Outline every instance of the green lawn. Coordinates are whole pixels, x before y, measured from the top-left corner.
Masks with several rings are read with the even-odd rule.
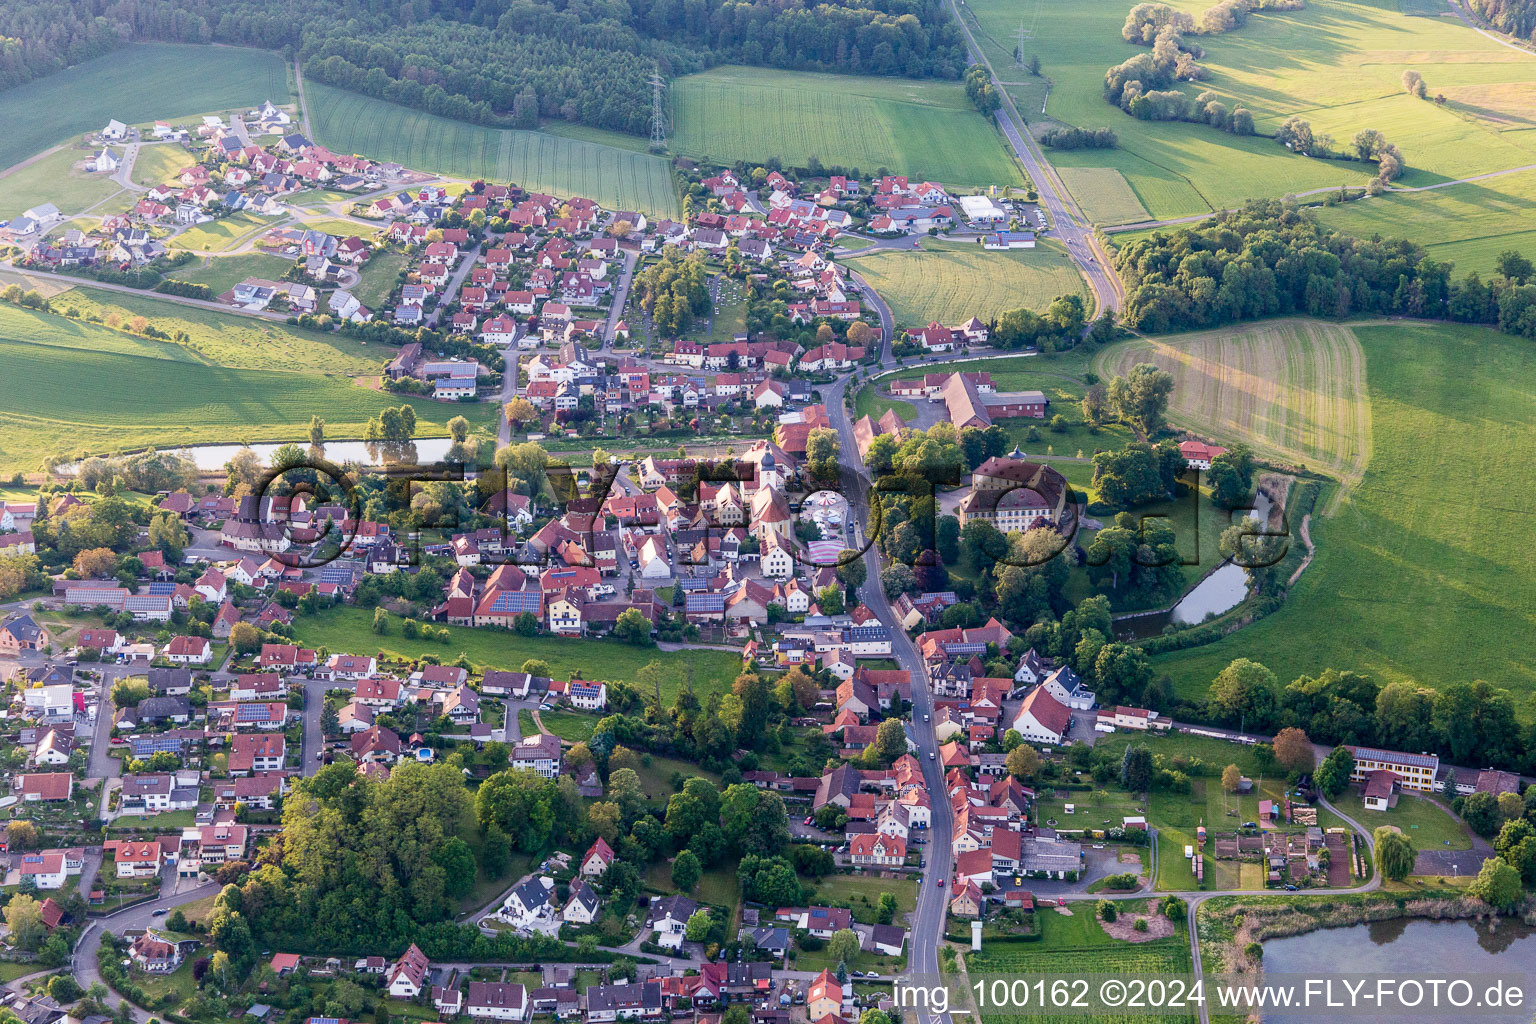
[[[173,344],[191,359],[206,364],[241,369],[307,371],[335,378],[377,375],[391,351],[341,335],[303,329],[235,313],[226,313],[173,303],[147,295],[142,297],[80,286],[54,299],[55,309],[76,311],[79,316],[117,317],[122,324],[139,315],[168,335],[184,334],[186,339]],[[290,263],[279,258],[256,254],[211,258],[213,266],[192,265],[175,276],[184,280],[198,280],[222,291],[248,276],[278,276]],[[67,345],[76,339],[75,327],[89,327],[55,316],[48,321]]]
[[[690,895],[698,901],[727,909],[734,912],[740,901],[740,889],[737,875],[738,865],[736,861],[727,861],[705,871]],[[665,894],[672,894],[678,891],[671,881],[671,862],[664,859],[652,863],[645,869],[644,878],[645,884]]]
[[[1529,720],[1536,705],[1536,642],[1524,627],[1536,602],[1536,569],[1527,554],[1524,504],[1509,497],[1523,493],[1536,445],[1527,426],[1536,416],[1536,372],[1531,369],[1526,342],[1487,329],[1408,323],[1353,328],[1365,358],[1372,441],[1364,478],[1335,513],[1311,525],[1317,556],[1280,611],[1212,645],[1156,658],[1185,696],[1204,695],[1213,677],[1234,657],[1255,657],[1275,671],[1282,683],[1329,667],[1369,672],[1379,683],[1406,680],[1433,687],[1451,681],[1490,680],[1514,692],[1521,717]],[[1444,488],[1453,480],[1475,481],[1467,498],[1448,502]]]
[[[109,452],[153,445],[172,446],[219,441],[304,441],[311,416],[321,413],[333,438],[360,437],[366,421],[385,407],[399,405],[402,399],[360,387],[343,378],[311,373],[208,366],[182,345],[136,338],[107,328],[0,305],[0,447],[0,470],[33,470],[45,456],[56,453]],[[448,419],[462,411],[460,406],[413,399],[418,418],[418,437],[442,436]]]
[[[1400,793],[1396,806],[1386,811],[1365,810],[1357,787],[1352,787],[1332,802],[1340,812],[1352,818],[1368,830],[1383,825],[1396,826],[1410,839],[1416,849],[1438,848],[1456,850],[1466,850],[1472,847],[1470,832],[1457,817],[1431,800],[1406,792]]]
[[[805,166],[812,155],[825,164],[857,168],[865,178],[880,171],[959,185],[1021,184],[1023,178],[997,131],[970,105],[959,82],[862,77],[773,70],[760,67],[725,66],[677,79],[671,85],[675,125],[674,150],[684,155],[727,163],[779,158],[788,166]]]
[[[68,137],[102,128],[111,117],[128,124],[181,119],[204,112],[253,107],[268,98],[279,104],[289,101],[288,66],[278,53],[255,49],[154,43],[123,46],[106,55],[6,91],[0,97],[0,123],[7,126],[0,140],[0,168],[5,168]]]
[[[360,270],[360,283],[352,290],[357,299],[370,309],[376,309],[385,302],[398,281],[400,272],[407,265],[407,257],[403,253],[384,251],[375,253]]]
[[[88,171],[75,166],[92,158],[95,151],[66,144],[62,149],[0,178],[0,221],[11,218],[34,206],[50,202],[66,215],[80,213],[122,190],[109,174]],[[4,100],[0,97],[0,110],[4,109]]]
[[[1536,170],[1416,193],[1396,193],[1320,209],[1316,215],[1326,226],[1360,237],[1409,237],[1425,246],[1433,258],[1454,263],[1457,277],[1474,270],[1486,278],[1494,272],[1496,256],[1511,248],[1536,258],[1536,181]]]
[[[548,712],[540,712],[540,720],[544,726],[545,730],[571,743],[581,742],[591,738],[599,719],[593,715],[574,711],[552,710]]]
[[[303,226],[308,229],[322,231],[342,239],[355,235],[368,241],[378,230],[378,226],[337,218],[326,218],[305,221]]]
[[[858,921],[865,923],[876,923],[876,908],[881,894],[889,892],[897,899],[897,916],[894,923],[903,923],[903,915],[915,912],[918,882],[911,880],[897,880],[880,878],[872,875],[855,875],[837,874],[821,879],[817,884],[816,902],[829,905],[849,905]]]
[[[747,298],[745,284],[722,276],[719,285],[719,297],[714,306],[708,333],[702,331],[705,322],[697,321],[695,329],[688,332],[688,337],[703,343],[728,343],[736,336],[746,333]]]
[[[173,237],[168,244],[173,248],[217,252],[222,252],[234,248],[270,225],[272,221],[250,213],[236,212],[222,218],[196,225]]]
[[[144,144],[139,147],[132,171],[132,179],[135,183],[149,187],[173,181],[174,176],[194,163],[194,157],[178,143],[163,142],[154,144]]]
[[[526,639],[511,632],[447,626],[451,638],[446,645],[402,638],[398,618],[391,617],[389,633],[381,636],[372,632],[372,610],[340,607],[295,620],[295,636],[310,647],[324,646],[333,652],[372,653],[382,651],[411,658],[430,652],[450,661],[464,651],[476,666],[516,670],[530,657],[546,661],[555,677],[634,681],[637,672],[652,660],[677,672],[662,682],[662,698],[669,706],[680,686],[684,663],[694,666],[696,691],[701,695],[728,690],[739,671],[741,658],[728,652],[708,650],[667,653],[604,640],[541,636]]]
[[[234,255],[205,257],[201,261],[172,271],[167,277],[187,282],[206,284],[216,296],[228,291],[245,279],[252,277],[279,281],[293,265],[293,261],[270,255],[252,252]],[[243,325],[251,324],[253,329],[265,326],[249,317],[236,317],[232,315],[223,319]],[[180,313],[185,307],[175,307],[179,315],[196,316],[195,312]],[[106,293],[93,293],[102,296]]]
[[[680,209],[668,163],[661,157],[548,133],[494,129],[455,121],[310,81],[304,84],[316,139],[336,152],[361,153],[378,160],[399,162],[410,168],[468,178],[481,177],[565,196],[582,195],[610,208],[639,210],[655,216],[677,216]]]
[[[112,831],[125,831],[158,830],[187,827],[194,824],[194,812],[190,810],[170,811],[152,815],[139,815],[133,814],[118,816],[107,827]]]
[[[893,409],[906,421],[911,422],[917,415],[916,406],[910,401],[885,397],[879,394],[881,383],[871,383],[861,388],[855,395],[854,410],[855,419],[866,415],[878,420],[886,411]],[[898,379],[890,376],[881,382]]]
[[[986,322],[1009,310],[1024,307],[1042,311],[1057,297],[1066,294],[1085,295],[1082,279],[1061,246],[1053,241],[1041,241],[1034,250],[987,251],[975,242],[924,240],[920,251],[889,249],[847,260],[890,304],[898,326],[920,327],[934,320],[953,327],[975,316]]]
[[[692,777],[702,777],[718,784],[720,776],[688,761],[656,755],[641,755],[650,757],[649,764],[644,764],[638,772],[645,795],[653,803],[663,806],[676,790],[671,782],[675,772],[685,780]],[[541,717],[547,719],[549,714],[541,713]]]
[[[356,193],[347,192],[329,189],[306,189],[287,197],[285,201],[291,205],[305,207],[320,206],[326,204],[351,200],[356,198]]]

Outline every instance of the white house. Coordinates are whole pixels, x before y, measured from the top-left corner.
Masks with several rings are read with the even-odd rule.
[[[1025,698],[1014,722],[1013,727],[1026,742],[1059,746],[1070,727],[1072,710],[1051,695],[1043,686],[1031,691]]]
[[[596,919],[600,904],[595,890],[583,880],[577,879],[570,884],[567,903],[562,912],[562,918],[565,922],[579,925],[592,923]]]
[[[119,165],[119,161],[115,154],[108,148],[103,148],[90,162],[90,170],[102,173],[115,173]]]
[[[528,1019],[530,1007],[526,988],[522,984],[471,981],[465,1003],[468,1014],[473,1018],[480,1020],[513,1021],[524,1021]]]
[[[647,925],[655,932],[657,944],[667,949],[680,949],[685,938],[687,921],[698,908],[698,903],[682,895],[653,899]]]
[[[1090,710],[1096,702],[1096,693],[1085,688],[1080,678],[1066,665],[1047,674],[1041,686],[1047,692],[1058,702],[1074,710]]]
[[[430,962],[414,942],[390,968],[386,975],[386,984],[388,992],[391,997],[403,999],[414,999],[420,992],[427,976]]]

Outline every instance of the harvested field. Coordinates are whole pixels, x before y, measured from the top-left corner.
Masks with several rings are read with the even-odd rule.
[[[1245,441],[1261,455],[1336,475],[1348,489],[1361,480],[1371,448],[1371,416],[1366,394],[1364,359],[1354,333],[1347,327],[1304,320],[1286,320],[1162,339],[1139,339],[1106,349],[1093,362],[1100,375],[1121,374],[1137,363],[1152,361],[1178,378],[1170,404],[1170,420],[1217,441]]]

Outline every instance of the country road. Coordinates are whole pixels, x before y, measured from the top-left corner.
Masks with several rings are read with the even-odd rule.
[[[1096,238],[1091,224],[1028,132],[1027,125],[1006,88],[998,88],[1004,104],[996,112],[997,123],[1032,181],[1042,206],[1049,212],[1052,226],[1090,287],[1095,303],[1094,314],[1121,309],[1124,303],[1124,287],[1110,265],[1108,254]],[[958,0],[948,0],[951,12],[964,33],[975,63],[983,65],[996,82],[1003,81],[976,40],[962,14]]]

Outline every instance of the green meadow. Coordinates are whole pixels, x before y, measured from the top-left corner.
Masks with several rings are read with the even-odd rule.
[[[1301,11],[1252,14],[1244,27],[1222,35],[1198,37],[1209,79],[1179,86],[1191,96],[1211,90],[1229,107],[1248,106],[1260,133],[1271,133],[1287,116],[1300,115],[1344,147],[1358,130],[1375,127],[1400,147],[1410,168],[1402,183],[1415,186],[1536,162],[1536,139],[1529,130],[1536,122],[1536,57],[1503,47],[1448,17],[1407,17],[1394,5],[1315,0]],[[1294,155],[1264,136],[1240,138],[1203,125],[1137,121],[1103,100],[1104,71],[1143,50],[1121,40],[1120,28],[1132,4],[1126,0],[1090,0],[1068,6],[1045,0],[975,0],[967,5],[968,21],[1022,112],[1033,122],[1112,127],[1120,139],[1117,150],[1048,153],[1090,217],[1108,224],[1138,221],[1137,203],[1155,220],[1237,205],[1246,199],[1364,182],[1372,169],[1357,162],[1316,160]],[[1022,53],[1041,57],[1041,78],[1015,66],[1012,53],[1021,25],[1033,31]],[[1419,70],[1428,84],[1430,100],[1417,100],[1404,92],[1400,78],[1406,69]],[[1198,16],[1205,3],[1175,3]],[[1124,187],[1103,171],[1120,171]]]
[[[969,104],[960,83],[793,72],[755,67],[726,66],[675,80],[671,86],[675,129],[673,149],[682,155],[726,163],[780,158],[788,166],[804,166],[813,155],[823,164],[857,168],[866,178],[880,171],[956,185],[1022,184],[1021,173],[996,129]]]
[[[1528,426],[1536,416],[1536,379],[1526,342],[1482,328],[1398,322],[1352,327],[1365,358],[1365,386],[1370,408],[1370,449],[1362,478],[1332,514],[1310,523],[1317,556],[1278,611],[1214,644],[1158,657],[1155,666],[1170,675],[1182,695],[1203,695],[1213,677],[1234,657],[1249,657],[1267,664],[1284,683],[1329,667],[1366,671],[1383,683],[1402,679],[1432,686],[1480,678],[1514,691],[1523,718],[1536,711],[1536,565],[1529,556],[1529,511],[1524,497],[1536,446]]]
[[[121,187],[107,174],[88,171],[77,166],[95,155],[92,150],[66,145],[61,149],[0,177],[0,220],[9,219],[36,205],[50,201],[66,215],[80,213],[121,191]],[[6,94],[0,94],[1,105]]]
[[[974,242],[924,240],[920,250],[886,249],[845,261],[845,265],[857,270],[890,305],[898,325],[917,327],[935,320],[954,327],[975,315],[986,323],[1006,311],[1023,307],[1043,311],[1055,298],[1064,294],[1085,294],[1082,279],[1059,243],[1043,240],[1032,250],[989,251]]]
[[[727,692],[740,671],[741,657],[727,651],[695,650],[668,653],[651,648],[639,648],[608,640],[543,636],[523,637],[512,632],[449,626],[450,640],[445,644],[401,637],[399,619],[391,616],[389,633],[380,636],[372,631],[373,610],[341,607],[294,619],[295,638],[306,645],[344,652],[373,654],[380,651],[412,659],[430,653],[450,662],[463,651],[477,667],[517,671],[528,658],[547,661],[554,678],[634,681],[638,671],[654,660],[667,671],[661,686],[663,702],[670,706],[682,683],[685,662],[693,667],[696,691],[701,695]],[[550,727],[549,717],[559,712],[540,713]],[[594,725],[601,716],[583,715]]]
[[[528,189],[588,197],[609,208],[636,209],[654,216],[677,216],[679,206],[668,162],[662,157],[564,135],[490,128],[448,119],[314,82],[306,82],[305,89],[316,140],[338,152],[357,153],[432,173],[516,183]]]
[[[6,126],[0,137],[0,170],[70,137],[101,129],[111,118],[130,124],[179,119],[203,113],[253,107],[267,99],[283,105],[291,98],[288,65],[278,53],[245,48],[153,43],[128,45],[110,54],[0,93],[0,123]]]
[[[1456,276],[1475,270],[1486,278],[1493,272],[1497,254],[1512,248],[1536,259],[1536,169],[1472,182],[1460,183],[1417,193],[1394,193],[1317,210],[1318,219],[1329,227],[1359,237],[1406,235],[1423,245],[1434,259],[1454,263]]]
[[[322,414],[332,437],[359,437],[368,419],[403,400],[362,387],[340,374],[227,366],[180,345],[140,338],[100,326],[4,305],[0,310],[0,456],[0,470],[31,470],[53,453],[100,452],[212,442],[304,441],[310,416]],[[460,413],[488,425],[491,410],[414,399],[420,437],[445,435],[447,420]],[[298,346],[298,338],[280,342]]]

